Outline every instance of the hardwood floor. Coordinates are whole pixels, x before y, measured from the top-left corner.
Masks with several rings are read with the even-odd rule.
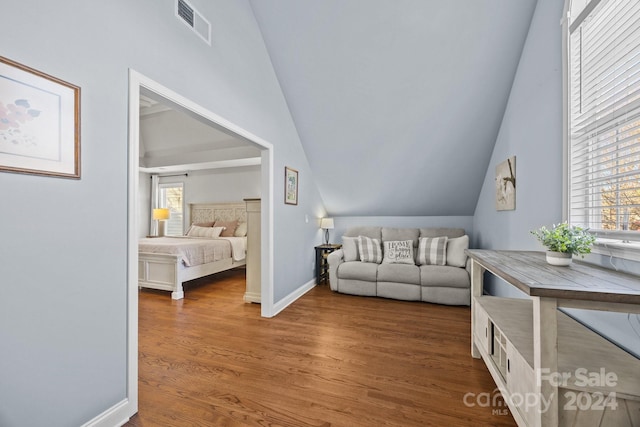
[[[336,294],[325,285],[316,287],[273,319],[260,318],[260,305],[243,303],[244,270],[234,270],[194,281],[187,287],[184,300],[172,301],[168,293],[145,290],[139,293],[139,412],[126,426],[490,426],[516,426],[500,398],[493,407],[479,404],[485,402],[476,398],[481,392],[492,399],[498,392],[483,362],[470,357],[470,309]]]

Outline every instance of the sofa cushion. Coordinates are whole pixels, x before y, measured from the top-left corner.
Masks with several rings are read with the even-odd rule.
[[[347,230],[344,234],[345,236],[352,237],[364,236],[381,240],[381,227],[352,227]]]
[[[354,279],[340,279],[337,288],[338,291],[342,293],[355,295],[366,296],[377,296],[377,287],[378,283],[374,281],[366,281]]]
[[[371,238],[364,236],[358,236],[358,250],[360,257],[360,261],[367,263],[374,263],[379,264],[382,260],[382,250],[379,239]]]
[[[383,244],[384,251],[382,263],[395,263],[415,265],[413,240],[403,240],[401,241],[384,241]]]
[[[342,246],[344,257],[344,262],[355,261],[359,261],[360,259],[358,248],[358,237],[352,237],[342,236]]]
[[[419,229],[415,228],[391,228],[383,227],[381,230],[381,237],[383,242],[388,241],[395,241],[412,240],[413,247],[417,247],[419,234]]]
[[[467,270],[463,268],[449,266],[429,265],[424,265],[419,267],[420,271],[420,282],[422,286],[448,287],[465,288],[470,287],[470,279]]]
[[[396,299],[398,300],[417,301],[421,301],[421,293],[422,287],[418,285],[402,283],[377,281],[377,291],[376,295],[379,297]]]
[[[461,237],[448,239],[447,243],[447,247],[446,264],[451,266],[458,267],[466,267],[467,257],[465,251],[469,246],[469,237],[466,235]]]
[[[461,237],[461,236],[465,235],[465,230],[461,228],[420,228],[420,237],[431,237],[431,238],[435,237],[446,236],[449,238]]]
[[[420,277],[420,271],[419,267],[415,265],[399,264],[382,264],[378,267],[377,280],[380,282],[388,282],[414,284],[417,285],[421,284]]]
[[[375,282],[377,279],[377,273],[378,265],[373,263],[366,263],[355,261],[350,262],[345,262],[339,265],[337,271],[337,277],[340,279],[356,279],[358,280]]]
[[[446,265],[447,247],[447,241],[448,239],[445,235],[440,237],[430,238],[420,237],[419,242],[417,260],[417,265]]]
[[[470,288],[438,287],[421,287],[421,297],[422,301],[440,304],[453,305],[464,305],[469,306],[471,298],[470,295]]]

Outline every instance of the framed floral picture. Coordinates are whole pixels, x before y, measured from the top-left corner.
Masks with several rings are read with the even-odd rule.
[[[289,167],[285,167],[285,204],[298,205],[298,171]]]
[[[0,56],[0,171],[72,178],[80,179],[80,88],[51,76]]]

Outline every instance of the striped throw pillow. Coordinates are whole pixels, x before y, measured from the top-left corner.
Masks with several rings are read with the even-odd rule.
[[[417,265],[446,265],[447,243],[448,238],[444,235],[443,237],[429,238],[420,238],[419,240]]]
[[[190,227],[187,233],[187,236],[192,237],[198,237],[215,238],[219,237],[222,231],[223,231],[223,227],[202,227],[194,225]]]
[[[358,249],[361,261],[380,264],[382,261],[382,251],[379,239],[374,239],[364,236],[358,236]]]

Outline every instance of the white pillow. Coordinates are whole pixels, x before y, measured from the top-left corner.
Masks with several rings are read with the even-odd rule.
[[[360,259],[358,248],[358,237],[350,237],[342,236],[342,245],[344,260],[345,262],[354,261],[359,261]]]
[[[202,227],[193,225],[188,231],[187,236],[192,237],[198,237],[215,238],[219,237],[224,228],[225,227]]]
[[[415,265],[413,250],[413,240],[404,240],[400,241],[384,241],[384,254],[383,263],[398,263]]]
[[[417,261],[417,265],[446,265],[447,251],[447,236],[442,237],[428,238],[419,238],[418,254]]]
[[[382,260],[382,251],[379,239],[374,239],[364,236],[358,236],[358,249],[360,256],[362,262],[367,262],[380,264]]]
[[[467,257],[465,251],[469,246],[469,239],[468,235],[465,235],[457,238],[449,238],[447,242],[447,247],[446,264],[451,266],[460,267],[466,267]]]
[[[235,230],[234,235],[236,237],[245,237],[247,234],[247,223],[245,222],[240,222]]]

